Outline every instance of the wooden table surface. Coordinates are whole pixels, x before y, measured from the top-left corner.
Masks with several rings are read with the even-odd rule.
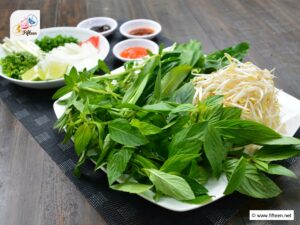
[[[73,26],[83,19],[96,16],[108,16],[120,19],[149,18],[159,21],[163,28],[162,34],[173,41],[182,42],[191,39],[202,40],[204,51],[210,51],[228,46],[245,40],[250,42],[251,48],[248,59],[265,68],[276,68],[276,85],[300,99],[300,0],[189,0],[65,0],[31,0],[27,1],[19,0],[0,0],[0,38],[9,35],[9,16],[15,9],[41,9],[41,27],[66,26]],[[0,102],[0,225],[50,225],[63,224],[72,225],[107,224],[60,170],[57,166],[33,139],[16,118],[13,117],[4,104]],[[279,178],[279,183],[284,191],[282,195],[274,199],[266,201],[252,200],[235,216],[227,224],[300,224],[300,179]],[[295,209],[295,221],[268,222],[249,221],[249,209]],[[296,165],[291,167],[300,178],[300,166]]]

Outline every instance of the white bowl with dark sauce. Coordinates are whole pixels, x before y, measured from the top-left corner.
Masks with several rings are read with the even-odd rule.
[[[82,21],[77,25],[77,27],[82,28],[89,29],[97,32],[103,35],[103,36],[107,36],[111,34],[117,29],[118,25],[117,21],[115,19],[108,17],[93,17]]]

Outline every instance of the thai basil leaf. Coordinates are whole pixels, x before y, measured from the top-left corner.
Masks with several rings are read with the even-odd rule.
[[[176,113],[185,112],[189,112],[195,109],[195,106],[192,104],[181,104],[175,108],[171,110],[171,113]]]
[[[168,196],[172,197],[178,200],[190,200],[195,198],[195,196],[192,190],[188,184],[182,177],[170,174],[154,169],[146,169],[146,173],[147,171],[149,178],[154,185],[156,189]]]
[[[267,171],[264,171],[270,174],[277,175],[281,175],[290,177],[297,178],[296,174],[292,171],[280,165],[274,164],[269,164],[268,169]]]
[[[52,99],[58,99],[62,97],[73,90],[73,87],[69,86],[65,86],[61,88],[56,91],[52,97]]]
[[[135,127],[139,129],[140,132],[144,135],[152,135],[160,133],[162,130],[161,128],[154,125],[150,123],[138,120],[139,119],[134,119],[132,120],[131,120],[130,124]]]
[[[175,47],[175,51],[180,51],[181,53],[179,58],[180,60],[180,64],[183,65],[189,65],[193,67],[199,60],[199,59],[203,54],[201,48],[201,44],[200,42],[195,40],[192,40],[187,43],[183,44],[180,44]]]
[[[171,101],[182,104],[186,103],[190,103],[190,105],[193,101],[193,99],[195,92],[194,86],[192,82],[189,82],[185,84],[178,89],[171,95],[170,100]]]
[[[161,171],[168,172],[172,172],[177,171],[175,172],[180,172],[190,164],[192,160],[198,158],[199,156],[199,154],[177,154],[167,159],[164,163],[160,169]]]
[[[111,139],[119,143],[129,147],[139,146],[148,143],[148,141],[145,136],[143,136],[139,130],[135,127],[131,126],[125,119],[118,119],[111,121],[108,125],[108,126]]]
[[[161,99],[161,81],[162,75],[161,77],[162,70],[161,72],[162,68],[161,68],[162,66],[160,61],[159,66],[159,67],[155,82],[154,90],[153,95],[153,99],[154,97],[155,102],[159,102]]]
[[[107,173],[109,184],[110,185],[111,185],[123,174],[132,155],[134,151],[133,149],[128,148],[124,148],[114,152],[108,157],[107,166]]]
[[[207,158],[210,164],[214,176],[219,177],[222,171],[222,162],[225,158],[226,152],[226,150],[224,146],[220,135],[216,129],[212,126],[208,125],[205,133],[204,146],[204,151]]]
[[[97,69],[102,71],[107,74],[110,74],[110,70],[108,66],[103,60],[99,60],[98,62]]]
[[[253,156],[256,159],[269,162],[271,161],[275,161],[282,160],[297,156],[298,155],[300,155],[300,148],[299,146],[295,146],[292,145],[288,146],[265,146],[258,150],[257,150]]]
[[[225,195],[231,194],[233,192],[238,188],[241,183],[245,175],[246,169],[247,161],[245,158],[241,157],[239,161],[236,164],[231,174],[228,178],[228,183],[226,188],[224,192]]]
[[[188,176],[194,179],[199,183],[201,184],[205,184],[208,180],[210,176],[210,173],[203,167],[198,165],[196,160],[193,160],[191,164],[190,168],[188,172]]]
[[[240,185],[237,189],[240,193],[256,198],[270,198],[278,196],[281,192],[280,188],[269,178],[263,174],[258,171],[257,170],[253,165],[247,163],[245,175]]]
[[[208,195],[199,195],[201,196],[197,196],[195,199],[189,200],[184,200],[183,202],[187,203],[192,204],[200,205],[209,203],[210,201],[211,203],[212,197]]]
[[[131,193],[135,193],[137,194],[142,193],[152,188],[154,186],[152,185],[142,184],[140,183],[126,182],[127,183],[123,183],[112,185],[110,187],[115,190],[120,191]]]
[[[222,116],[221,114],[220,120],[225,120],[240,119],[242,113],[242,109],[235,107],[224,107],[222,111]]]
[[[142,94],[148,82],[148,81],[154,70],[157,66],[159,63],[159,56],[152,56],[146,63],[141,71],[138,75],[136,80],[135,81],[126,92],[122,100],[122,103],[130,103],[134,104],[137,102],[139,98]]]
[[[75,152],[76,152],[78,156],[85,150],[89,143],[92,137],[92,131],[88,124],[84,123],[76,130],[74,137],[74,142]]]
[[[173,156],[177,154],[198,154],[200,151],[204,140],[205,132],[207,126],[207,122],[203,122],[203,123],[194,124],[188,127],[183,129],[174,135],[168,149],[169,153],[169,157]]]
[[[245,120],[235,119],[231,119],[233,120],[225,120],[219,121],[214,123],[215,128],[223,135],[229,138],[232,138],[229,140],[233,143],[245,145],[248,144],[259,144],[269,140],[278,139],[276,138],[281,138],[281,135],[276,132],[270,128],[261,124],[257,122]]]
[[[142,168],[153,169],[158,169],[156,165],[149,159],[144,157],[144,156],[138,154],[134,154],[134,155],[131,160],[132,160],[132,162],[136,164],[140,167]]]
[[[197,196],[202,195],[207,193],[208,191],[203,185],[194,178],[189,177],[187,176],[183,176],[184,178],[188,183],[192,190],[196,197]]]
[[[274,139],[270,140],[261,142],[262,145],[300,145],[300,139],[292,137],[280,137],[282,138]],[[299,150],[300,152],[300,149]]]
[[[158,103],[149,105],[145,105],[143,108],[144,110],[152,112],[168,112],[174,109],[174,108],[175,107],[170,104],[166,102],[160,102]]]
[[[237,60],[242,60],[245,56],[247,53],[249,48],[249,44],[245,42],[243,42],[234,46],[218,51],[214,52],[210,54],[205,57],[205,64],[204,69],[205,73],[210,73],[219,69],[220,69],[229,64],[229,60],[225,57],[225,53],[226,53],[233,57],[239,59]]]
[[[161,98],[164,99],[171,96],[175,90],[177,90],[185,79],[186,79],[190,72],[192,68],[190,65],[181,65],[176,67],[175,67],[171,70],[162,78],[161,85]]]

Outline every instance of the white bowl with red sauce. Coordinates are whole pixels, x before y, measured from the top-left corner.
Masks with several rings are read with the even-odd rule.
[[[148,56],[148,51],[152,52],[153,54],[157,54],[159,50],[159,46],[154,42],[150,40],[144,39],[129,39],[120,42],[114,46],[113,50],[112,50],[115,57],[124,62],[135,60],[137,60],[145,57]]]
[[[146,19],[134,19],[136,20],[131,20],[124,23],[120,26],[120,33],[124,36],[128,38],[136,38],[151,39],[158,35],[161,31],[162,29],[161,25],[157,22],[152,20]]]

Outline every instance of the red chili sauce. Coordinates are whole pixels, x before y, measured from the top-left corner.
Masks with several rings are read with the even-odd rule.
[[[143,47],[132,47],[128,48],[122,51],[120,55],[121,57],[131,59],[136,59],[141,58],[147,55],[148,55],[147,49]]]
[[[130,31],[129,32],[130,35],[142,36],[147,35],[153,34],[155,32],[152,28],[144,27],[139,27],[141,28],[136,28]]]

